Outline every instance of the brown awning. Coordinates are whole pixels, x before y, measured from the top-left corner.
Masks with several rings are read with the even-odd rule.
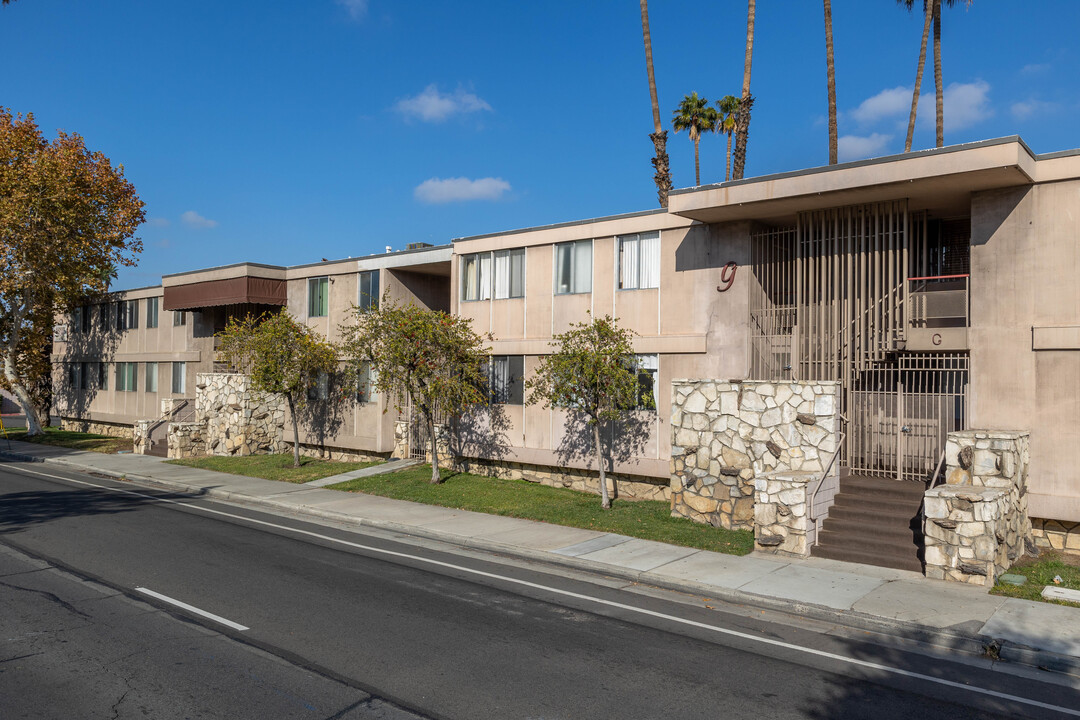
[[[251,303],[283,306],[287,304],[286,282],[282,280],[247,276],[241,277],[184,284],[164,288],[163,310],[197,310],[201,308],[236,304]]]

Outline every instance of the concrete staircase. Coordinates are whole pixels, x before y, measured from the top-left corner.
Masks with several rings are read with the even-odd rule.
[[[856,476],[841,478],[840,488],[828,517],[823,523],[818,545],[811,549],[812,556],[906,570],[922,572],[923,537],[920,511],[925,488],[922,483]]]

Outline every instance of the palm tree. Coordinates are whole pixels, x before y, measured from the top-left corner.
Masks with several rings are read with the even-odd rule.
[[[829,143],[829,164],[836,164],[838,160],[838,138],[836,100],[835,72],[833,46],[831,0],[823,0],[824,4],[825,35],[826,43],[828,110],[829,116],[828,121]]]
[[[732,136],[737,128],[737,121],[740,103],[740,99],[732,95],[728,95],[716,102],[718,114],[716,130],[727,135],[727,148],[725,166],[725,181],[731,180],[731,175]]]
[[[925,54],[933,13],[933,8],[938,0],[924,1],[925,17],[920,51],[917,68],[917,72],[905,144],[905,153],[911,151],[917,108],[920,92],[921,81],[925,63]],[[910,9],[915,0],[896,0],[901,4],[905,4]]]
[[[654,179],[657,187],[660,206],[666,208],[668,204],[668,194],[671,188],[670,168],[666,145],[667,133],[662,126],[653,65],[650,28],[648,18],[647,0],[640,0],[643,33],[649,86],[654,124],[654,132],[649,136],[654,144],[656,154],[652,162],[655,170]]]
[[[746,156],[746,149],[751,111],[754,100],[750,93],[751,68],[754,32],[755,10],[755,0],[748,0],[747,27],[747,35],[744,65],[744,77],[739,112],[737,120],[736,140],[733,171],[734,179],[738,180],[743,178]]]
[[[673,115],[673,126],[676,133],[688,129],[690,139],[694,142],[695,156],[695,185],[700,186],[699,145],[701,133],[715,130],[717,118],[717,111],[709,106],[707,99],[698,96],[696,92],[684,97]]]
[[[936,147],[943,147],[944,143],[943,132],[943,83],[941,59],[941,0],[934,0],[931,4],[924,0],[924,10],[931,10],[933,22],[933,49],[936,104]],[[924,27],[923,42],[920,59],[920,72],[925,59],[925,46],[927,42],[928,30]],[[950,7],[954,6],[957,2],[963,2],[968,9],[974,0],[945,0],[945,4]],[[902,5],[909,11],[913,10],[914,0],[897,0],[898,4]],[[909,135],[913,128],[909,128]]]

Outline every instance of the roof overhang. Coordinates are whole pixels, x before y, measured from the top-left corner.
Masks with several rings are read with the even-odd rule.
[[[850,163],[674,191],[669,195],[669,211],[681,216],[708,223],[793,217],[800,211],[907,198],[912,209],[946,210],[966,206],[973,192],[1034,183],[1036,158],[1018,136]]]

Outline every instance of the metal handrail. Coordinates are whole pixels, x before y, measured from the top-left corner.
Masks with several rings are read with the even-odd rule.
[[[945,462],[946,456],[946,450],[943,450],[938,464],[932,477],[928,489],[932,489],[936,486],[938,477]]]
[[[842,449],[844,441],[846,440],[846,433],[842,430],[838,435],[836,450],[829,462],[826,466],[807,503],[807,511],[809,520],[814,523],[815,530],[814,545],[818,545],[819,541],[818,537],[820,532],[820,528],[819,524],[820,518],[816,516],[814,509],[817,494],[824,483]],[[838,417],[845,422],[848,420],[841,414],[837,413]]]
[[[154,431],[164,423],[169,420],[181,410],[188,406],[190,402],[187,398],[181,400],[179,404],[174,406],[169,410],[165,412],[150,425],[147,428],[146,437],[151,438]]]

